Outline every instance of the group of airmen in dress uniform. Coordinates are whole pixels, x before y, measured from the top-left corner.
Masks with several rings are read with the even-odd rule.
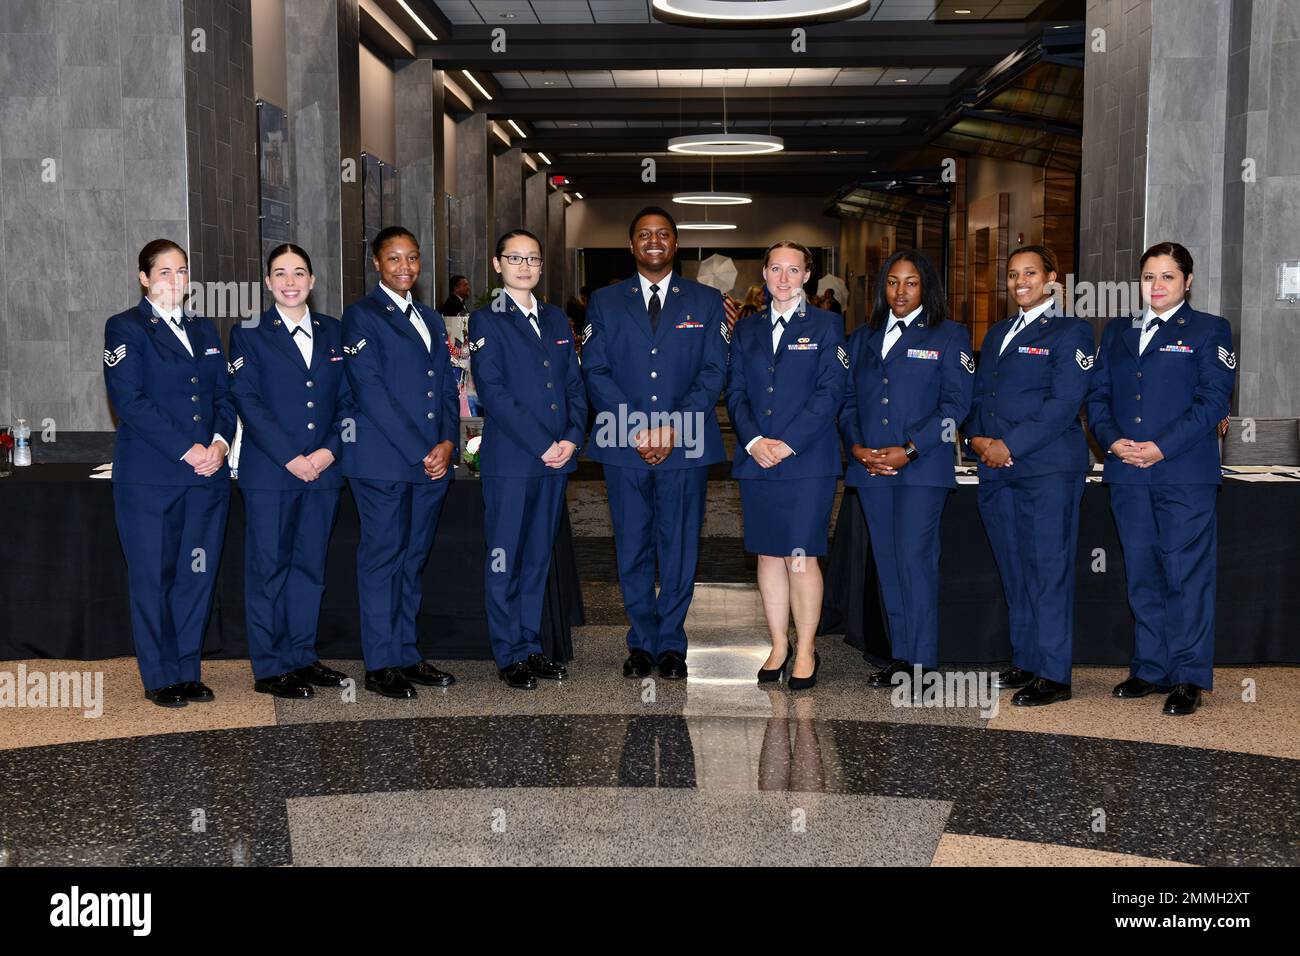
[[[1138,262],[1145,312],[1111,320],[1097,349],[1088,323],[1062,313],[1051,295],[1057,264],[1044,246],[1021,247],[1008,258],[1007,290],[1019,310],[986,332],[978,362],[967,330],[952,320],[937,269],[920,251],[899,250],[881,266],[868,323],[845,340],[843,317],[806,304],[813,254],[795,241],[775,242],[762,261],[767,307],[731,325],[721,294],[676,272],[677,226],[668,211],[647,206],[629,224],[635,275],[592,293],[581,331],[535,293],[544,259],[539,238],[522,229],[501,236],[492,259],[501,291],[468,320],[474,379],[485,415],[481,453],[488,633],[500,677],[512,689],[569,677],[539,642],[544,591],[568,480],[586,440],[589,417],[633,425],[593,431],[585,456],[603,466],[628,627],[624,677],[687,677],[686,617],[693,595],[710,466],[727,461],[715,407],[723,398],[737,438],[731,473],[739,481],[746,549],[754,554],[772,649],[757,678],[801,690],[815,686],[820,660],[814,646],[824,588],[819,568],[838,480],[856,491],[866,518],[894,660],[867,680],[885,689],[913,670],[938,668],[940,518],[954,482],[957,441],[979,462],[979,508],[1003,583],[1010,621],[1011,666],[997,677],[1019,706],[1070,699],[1075,558],[1081,494],[1090,461],[1080,408],[1105,455],[1104,474],[1121,539],[1136,630],[1131,676],[1113,690],[1120,699],[1167,693],[1164,713],[1191,714],[1212,684],[1218,424],[1227,414],[1237,365],[1227,321],[1191,307],[1192,256],[1176,242],[1153,245]],[[356,572],[366,689],[390,698],[414,699],[417,685],[447,688],[455,678],[422,658],[417,627],[421,584],[460,442],[459,398],[441,314],[411,296],[421,269],[419,242],[407,229],[387,227],[371,243],[378,284],[336,319],[308,308],[314,277],[307,251],[287,243],[270,252],[265,283],[275,303],[255,321],[233,329],[228,360],[213,321],[183,309],[189,267],[183,248],[159,238],[139,252],[140,304],[107,320],[104,357],[106,386],[119,420],[113,477],[118,529],[128,568],[133,636],[147,698],[170,708],[215,697],[200,678],[200,658],[216,575],[192,571],[193,548],[220,555],[230,500],[228,446],[242,423],[238,484],[245,504],[245,615],[256,691],[300,700],[348,678],[317,660],[316,639],[328,543],[346,477],[361,519]]]

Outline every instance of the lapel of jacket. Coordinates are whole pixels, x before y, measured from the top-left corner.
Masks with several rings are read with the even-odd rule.
[[[278,349],[297,368],[304,371],[308,369],[296,344],[293,340],[293,335],[288,326],[282,319],[274,304],[263,316],[261,326],[274,347]],[[313,359],[317,353],[316,344],[313,340]],[[315,336],[314,329],[308,328]]]
[[[634,274],[624,286],[625,291],[624,296],[625,307],[630,321],[649,340],[653,341],[654,337],[651,328],[649,318],[640,284],[640,278],[638,274]]]
[[[418,346],[420,350],[428,354],[432,349],[425,349],[425,343],[404,311],[398,307],[394,300],[378,283],[371,294],[381,314],[385,315],[393,326]],[[429,328],[431,343],[434,336],[434,330]]]
[[[653,339],[657,345],[671,328],[682,318],[686,305],[684,299],[685,293],[679,277],[671,272],[666,281],[667,285],[661,285],[661,295],[663,295],[663,305],[657,326],[654,331]]]
[[[928,319],[925,312],[921,311],[904,329],[899,339],[895,343],[884,360],[884,364],[888,366],[906,356],[908,349],[914,347],[917,339],[923,337],[928,327]],[[886,322],[884,327],[887,332],[889,322],[893,321],[892,312],[890,319]],[[883,343],[883,332],[881,340]]]
[[[505,311],[501,313],[505,322],[514,330],[515,334],[522,337],[531,348],[546,353],[546,348],[541,338],[533,330],[527,316],[510,295],[502,291],[501,298],[505,304]],[[542,303],[534,297],[536,305],[536,312],[539,328],[543,326],[543,312]]]
[[[1172,343],[1185,336],[1188,323],[1191,313],[1190,307],[1184,300],[1172,314],[1168,316],[1159,329],[1153,336],[1146,349],[1138,359],[1144,359],[1156,352],[1163,346]],[[1137,334],[1140,338],[1140,329]]]
[[[189,335],[188,328],[192,323],[185,321],[186,317],[182,313],[182,328],[185,329],[192,349],[196,349],[194,355],[189,354],[176,336],[172,328],[168,326],[168,321],[159,314],[147,297],[143,297],[139,309],[147,323],[147,327],[154,333],[156,339],[188,361],[194,361],[199,353],[195,344],[193,336]],[[157,334],[160,330],[164,334],[160,336]]]

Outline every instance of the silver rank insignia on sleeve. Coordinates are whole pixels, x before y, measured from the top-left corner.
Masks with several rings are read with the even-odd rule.
[[[593,333],[593,328],[591,324],[587,324],[583,330],[581,342],[585,345],[591,337]]]
[[[103,356],[104,364],[108,367],[113,367],[125,358],[126,354],[126,345],[122,344],[110,352],[107,348],[103,352]]]
[[[1237,364],[1235,352],[1230,352],[1220,345],[1217,350],[1217,354],[1220,361],[1229,369],[1235,369]]]
[[[471,352],[475,352],[483,348],[486,343],[485,337],[482,337],[476,341],[472,341],[468,342],[468,347]]]
[[[228,363],[228,373],[233,374],[244,366],[244,357],[240,356],[235,359],[233,363]]]
[[[354,347],[343,346],[343,350],[347,355],[355,356],[366,346],[366,339],[361,338]]]
[[[976,366],[973,357],[963,351],[960,354],[960,360],[962,365],[968,373],[974,374],[976,370]]]
[[[836,351],[837,357],[844,368],[849,369],[849,359],[846,351],[842,346],[838,346]]]
[[[1086,354],[1080,349],[1076,349],[1075,358],[1076,362],[1082,370],[1087,371],[1091,369],[1095,362],[1095,355]]]
[[[729,345],[731,341],[731,331],[725,319],[722,319],[720,328],[722,336]]]

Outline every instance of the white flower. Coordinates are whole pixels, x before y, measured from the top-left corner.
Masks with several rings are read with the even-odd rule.
[[[478,453],[481,441],[481,436],[477,435],[468,439],[466,446],[466,452],[470,454],[476,454]]]

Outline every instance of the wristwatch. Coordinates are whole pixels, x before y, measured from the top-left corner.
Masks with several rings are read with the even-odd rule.
[[[919,453],[916,447],[912,441],[908,440],[903,448],[909,461],[915,461],[919,457]]]

